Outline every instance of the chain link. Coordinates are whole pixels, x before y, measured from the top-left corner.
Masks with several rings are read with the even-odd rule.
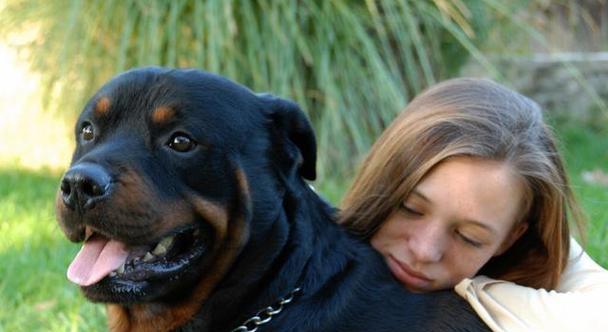
[[[238,327],[232,330],[231,332],[256,332],[260,326],[265,324],[271,321],[273,317],[281,313],[284,308],[284,305],[291,303],[294,299],[297,294],[302,290],[298,287],[293,290],[285,297],[280,299],[273,305],[267,307],[263,309],[258,312],[252,317],[248,319],[244,322]]]

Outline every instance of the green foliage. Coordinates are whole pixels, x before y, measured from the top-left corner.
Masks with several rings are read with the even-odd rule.
[[[54,1],[10,0],[1,15],[0,33],[33,28],[40,34],[24,46],[36,70],[44,74],[47,97],[52,108],[73,114],[78,112],[85,98],[113,75],[134,66],[156,65],[200,68],[227,76],[258,91],[265,91],[296,100],[312,119],[318,135],[321,179],[328,173],[335,175],[352,169],[352,160],[367,150],[375,138],[412,96],[431,83],[455,74],[470,54],[490,68],[477,48],[497,11],[491,0],[305,0],[301,1],[241,0],[158,0],[154,1],[132,0],[60,0]]]

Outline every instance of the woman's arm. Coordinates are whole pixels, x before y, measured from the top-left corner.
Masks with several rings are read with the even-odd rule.
[[[576,241],[572,239],[569,262],[561,278],[560,283],[555,291],[549,291],[520,286],[510,282],[491,279],[484,276],[479,276],[472,279],[465,279],[455,287],[456,292],[468,301],[477,313],[493,331],[608,331],[608,315],[605,309],[605,304],[608,298],[608,272],[592,260],[581,248]]]

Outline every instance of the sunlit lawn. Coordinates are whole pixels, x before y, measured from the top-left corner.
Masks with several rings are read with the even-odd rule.
[[[0,269],[0,301],[2,309],[0,311],[0,331],[85,331],[102,330],[104,321],[102,307],[86,303],[76,288],[66,282],[65,274],[66,266],[77,250],[76,246],[67,243],[62,236],[55,221],[53,206],[53,198],[58,180],[57,174],[46,172],[33,172],[9,168],[0,169]]]
[[[27,331],[105,331],[103,308],[86,302],[75,287],[68,284],[65,275],[67,265],[78,249],[75,245],[70,244],[62,237],[54,217],[53,198],[61,171],[69,160],[71,151],[66,120],[43,111],[37,92],[39,81],[36,75],[31,74],[16,57],[14,52],[0,44],[0,146],[0,332]]]

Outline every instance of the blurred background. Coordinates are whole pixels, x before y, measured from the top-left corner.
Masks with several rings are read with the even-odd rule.
[[[67,242],[56,225],[53,206],[55,190],[72,154],[72,126],[85,101],[104,81],[131,67],[150,65],[199,68],[224,75],[259,92],[268,92],[297,101],[313,121],[319,144],[318,180],[313,184],[328,200],[338,204],[358,165],[377,136],[412,97],[431,84],[451,77],[468,76],[491,78],[509,86],[539,102],[556,131],[576,193],[589,219],[584,241],[589,254],[603,266],[608,267],[608,9],[607,0],[364,0],[223,0],[104,0],[0,0],[0,305],[0,331],[105,331],[104,307],[86,302],[65,278],[65,269],[79,248]]]

